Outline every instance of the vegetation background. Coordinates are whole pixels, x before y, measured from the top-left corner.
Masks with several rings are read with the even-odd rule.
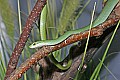
[[[29,14],[32,9],[33,8],[36,1],[37,0],[0,0],[0,80],[3,80],[5,75],[6,68],[12,52],[16,43],[18,40],[26,21]],[[49,26],[47,28],[49,34],[47,36],[50,38],[56,38],[56,36],[62,35],[64,32],[68,30],[80,28],[89,24],[90,22],[91,17],[91,13],[93,9],[94,2],[97,1],[98,5],[97,3],[96,13],[95,17],[97,17],[100,13],[102,9],[102,0],[91,0],[91,1],[83,11],[79,18],[74,22],[74,26],[68,27],[67,28],[55,27],[56,25],[60,25],[59,21],[62,10],[62,9],[66,9],[62,7],[64,1],[62,0],[48,0],[51,10],[48,16],[48,22],[47,22]],[[120,29],[119,29],[116,34],[110,47],[104,64],[105,64],[100,73],[99,79],[102,80],[119,80],[120,76],[119,66],[120,66],[120,42]],[[104,39],[101,41],[101,45],[98,47],[92,47],[91,49],[93,53],[96,49],[95,54],[93,58],[92,65],[94,64],[94,66],[88,66],[88,68],[86,71],[84,78],[82,76],[82,80],[87,80],[92,73],[91,73],[94,67],[99,63],[102,56],[108,44],[110,37],[112,33],[113,27],[112,30],[107,30],[105,37],[99,38],[96,40],[100,39]],[[39,40],[40,40],[39,29],[36,25],[37,24],[38,26],[39,22],[37,22],[32,26],[35,26],[32,31],[29,39],[21,56],[19,60],[18,66],[24,61],[28,58],[29,58],[31,54],[35,52],[37,50],[30,49],[29,46],[32,42]],[[72,45],[68,46],[67,47],[67,48],[62,49],[60,53],[58,54],[60,55],[54,55],[55,59],[59,62],[63,61],[69,54],[69,50]],[[33,72],[33,69],[29,69],[24,75],[21,79],[22,80],[38,80],[39,76],[37,73]],[[81,2],[81,8],[83,7],[88,0],[77,0]],[[71,14],[69,13],[64,13],[63,17],[66,15]],[[64,19],[61,18],[63,22],[61,22],[61,24],[65,23]],[[94,43],[92,39],[90,44]],[[81,75],[73,74],[76,76],[80,76]],[[64,56],[63,54],[59,54],[64,52]],[[57,34],[56,33],[55,35],[56,31],[58,31]],[[66,25],[64,26],[68,26],[70,25]],[[74,44],[75,45],[79,43]],[[75,63],[75,61],[72,62]],[[51,23],[50,21],[51,19]],[[51,32],[52,30],[52,34]]]

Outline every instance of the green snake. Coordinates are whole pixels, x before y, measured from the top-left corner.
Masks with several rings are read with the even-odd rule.
[[[40,25],[40,30],[41,40],[46,40],[46,22],[45,24],[46,20],[47,8],[46,4],[45,7],[44,7],[42,12],[41,13],[40,20],[40,24],[39,27]],[[53,56],[52,52],[49,56],[48,54],[48,56],[54,65],[58,67],[58,68],[62,70],[66,70],[70,67],[72,63],[72,60],[69,54],[69,58],[70,57],[67,64],[64,66],[63,66],[60,64],[58,62]]]
[[[39,48],[46,45],[55,45],[60,43],[69,37],[69,36],[83,32],[86,30],[89,30],[89,25],[87,26],[79,29],[68,31],[58,38],[53,40],[44,40],[35,42],[28,47],[32,48]],[[117,3],[118,3],[119,0],[108,0],[106,4],[101,13],[93,23],[92,28],[104,22],[108,17]]]
[[[46,39],[39,41],[35,42],[28,47],[33,48],[40,48],[46,45],[52,45],[52,46],[60,43],[66,39],[70,36],[74,34],[78,34],[78,33],[86,31],[84,30],[89,30],[89,26],[91,25],[88,25],[88,26],[78,29],[70,31],[68,31],[63,35],[56,39],[52,40],[44,40]],[[104,22],[108,17],[112,11],[114,7],[117,3],[119,0],[108,0],[100,15],[98,17],[93,23],[92,27],[94,27]],[[64,70],[68,69],[70,64],[71,64],[71,60],[70,62],[68,62],[67,66],[64,67],[59,64],[57,64],[59,63],[51,58],[53,61],[54,64],[60,69]],[[41,23],[42,25],[43,27],[43,23]],[[51,55],[49,56],[51,57]],[[43,16],[44,18],[44,15]]]

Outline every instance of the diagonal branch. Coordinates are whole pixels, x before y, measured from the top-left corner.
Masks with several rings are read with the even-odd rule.
[[[21,35],[20,36],[19,40],[16,45],[13,52],[12,51],[12,56],[10,58],[7,69],[5,79],[3,80],[6,80],[7,76],[8,78],[9,76],[15,69],[17,65],[18,61],[19,58],[22,51],[24,47],[26,42],[27,42],[28,38],[33,27],[34,26],[32,26],[35,21],[36,21],[40,14],[43,8],[46,3],[46,0],[38,0],[35,5],[28,18],[26,22],[26,24]]]
[[[24,72],[25,72],[34,64],[39,60],[48,55],[49,53],[59,49],[61,49],[61,48],[73,43],[83,39],[87,38],[88,36],[89,31],[87,29],[87,31],[79,33],[80,34],[76,34],[72,35],[68,38],[62,42],[54,46],[44,46],[40,49],[38,50],[40,51],[35,52],[31,57],[21,64],[19,68],[14,71],[10,76],[10,77],[7,78],[7,80],[16,80],[20,78]],[[117,23],[120,18],[120,12],[119,15],[116,15],[117,8],[115,9],[114,10],[109,17],[108,20],[107,20],[103,23],[102,24],[95,27],[90,30],[90,37],[94,36],[98,36],[102,35],[103,31],[113,25]],[[120,8],[119,6],[118,10]]]

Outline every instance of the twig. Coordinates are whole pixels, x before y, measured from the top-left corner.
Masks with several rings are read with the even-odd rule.
[[[46,0],[38,0],[35,5],[28,18],[26,22],[26,24],[20,37],[19,40],[16,45],[13,52],[12,51],[12,56],[10,58],[7,69],[5,78],[3,79],[6,80],[7,76],[8,78],[9,76],[16,68],[18,61],[19,58],[22,51],[24,47],[26,42],[27,42],[29,36],[32,28],[34,27],[32,26],[33,24],[37,19],[41,12],[43,8],[46,3]]]

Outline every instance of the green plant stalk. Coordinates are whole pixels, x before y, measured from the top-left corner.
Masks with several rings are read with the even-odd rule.
[[[93,80],[94,76],[95,76],[98,69],[100,65],[99,63],[98,65],[95,69],[90,79],[91,80]]]
[[[19,0],[17,1],[18,3],[18,16],[19,26],[20,30],[19,28],[20,32],[20,35],[22,33],[22,29],[21,22],[21,18],[20,11],[21,13],[20,9],[20,5]]]
[[[27,76],[25,72],[24,75],[24,80],[27,80]]]
[[[1,52],[0,54],[0,63],[1,61],[0,65],[1,63],[0,67],[1,65],[3,69],[2,69],[4,72],[4,74],[6,70],[5,63],[2,58]]]
[[[2,76],[1,74],[2,77],[0,78],[4,78],[5,74],[6,68],[4,64],[4,61],[3,61],[1,53],[0,54],[0,69]]]
[[[113,76],[115,80],[118,80],[113,73],[109,70],[107,66],[103,63],[103,65],[109,73]],[[107,78],[104,79],[107,80]],[[101,60],[100,59],[100,61],[101,61]]]
[[[119,26],[120,22],[120,19],[116,27],[110,40],[104,54],[102,59],[98,66],[96,71],[94,71],[93,75],[94,73],[93,77],[90,78],[90,80],[93,80],[94,74],[95,76],[94,80],[95,79],[96,80],[96,79],[98,76],[103,63],[107,54],[109,48],[111,44],[117,30]]]
[[[83,54],[82,61],[78,69],[76,77],[75,76],[74,80],[77,80],[79,75],[79,71],[80,72],[84,62],[85,57],[87,50],[89,40],[90,36],[90,31],[89,32],[86,44],[85,49]],[[96,7],[96,3],[95,1],[94,6],[92,13],[92,16],[90,24],[90,26],[89,31],[90,29],[91,30],[94,18],[95,9]]]
[[[95,10],[96,6],[96,1],[94,4],[94,8],[93,9],[91,21],[90,25],[89,32],[86,44],[83,56],[81,65],[83,66],[84,61],[87,50],[89,40],[90,36],[90,31],[92,27],[93,23]]]

